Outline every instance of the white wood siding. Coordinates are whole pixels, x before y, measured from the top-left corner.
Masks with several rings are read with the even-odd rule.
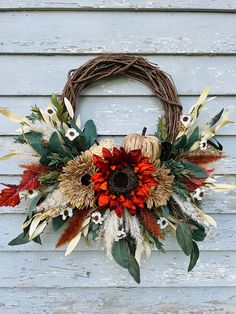
[[[79,66],[94,56],[109,52],[129,53],[143,55],[169,73],[174,79],[185,110],[191,106],[204,86],[211,85],[211,95],[216,95],[218,99],[208,104],[206,113],[213,114],[223,107],[234,109],[236,102],[236,0],[158,0],[124,0],[120,1],[110,0],[0,0],[0,107],[8,107],[16,112],[27,113],[32,104],[46,105],[51,93],[60,93],[65,83],[68,70]],[[58,235],[49,227],[43,236],[44,245],[40,247],[33,243],[18,247],[10,247],[6,244],[20,232],[20,225],[24,218],[24,207],[0,208],[0,313],[6,314],[49,313],[61,314],[68,313],[122,313],[236,313],[236,190],[223,194],[209,193],[205,202],[206,212],[212,214],[219,226],[217,230],[212,230],[207,240],[200,245],[201,251],[200,260],[193,272],[186,273],[188,261],[173,239],[166,239],[167,254],[159,256],[155,250],[151,258],[143,263],[141,269],[141,286],[136,285],[125,271],[113,262],[109,261],[99,246],[87,246],[83,241],[71,256],[65,258],[62,250],[53,250]],[[79,110],[83,122],[90,117],[95,120],[100,136],[113,136],[119,143],[123,134],[139,131],[140,125],[147,125],[150,133],[154,132],[156,118],[162,111],[160,103],[145,86],[127,79],[115,79],[98,83],[81,95]],[[235,182],[236,170],[236,125],[231,125],[219,132],[219,138],[224,145],[229,158],[221,163],[217,174],[226,175],[227,182]],[[13,183],[19,181],[20,169],[16,159],[0,163],[0,182]],[[10,146],[17,127],[0,116],[0,146]],[[1,156],[6,151],[1,148]]]

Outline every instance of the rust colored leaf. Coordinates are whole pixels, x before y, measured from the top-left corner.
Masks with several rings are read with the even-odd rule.
[[[25,169],[41,175],[42,174],[48,173],[54,170],[54,169],[47,167],[44,166],[40,164],[22,164],[21,167]]]
[[[7,206],[14,207],[20,203],[20,199],[19,195],[18,186],[12,186],[7,188],[6,188],[1,191],[0,194],[0,206]]]
[[[29,170],[25,170],[23,173],[22,178],[20,182],[19,191],[28,190],[33,190],[37,189],[40,185],[39,178],[39,173]]]

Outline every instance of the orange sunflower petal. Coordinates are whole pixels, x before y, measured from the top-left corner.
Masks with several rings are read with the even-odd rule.
[[[100,207],[108,205],[110,200],[109,196],[105,194],[101,194],[98,199],[98,204]]]

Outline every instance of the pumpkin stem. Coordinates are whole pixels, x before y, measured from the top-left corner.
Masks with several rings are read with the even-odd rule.
[[[101,145],[100,144],[99,141],[95,138],[94,137],[94,141],[97,146]]]
[[[147,127],[144,127],[142,131],[142,136],[145,136],[147,129]]]

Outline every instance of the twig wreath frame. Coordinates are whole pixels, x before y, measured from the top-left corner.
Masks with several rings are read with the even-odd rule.
[[[203,212],[202,201],[206,190],[224,191],[235,187],[224,183],[217,184],[213,172],[213,164],[224,157],[223,148],[214,135],[218,129],[230,123],[229,113],[223,109],[213,117],[202,122],[198,120],[208,99],[209,87],[205,88],[197,101],[186,114],[182,114],[182,106],[174,84],[170,76],[155,65],[147,61],[143,57],[119,54],[109,54],[92,59],[77,69],[69,71],[68,80],[60,97],[52,96],[50,105],[44,110],[36,106],[32,107],[30,115],[25,117],[14,113],[5,108],[0,108],[0,113],[15,122],[19,123],[21,127],[9,154],[0,158],[3,160],[14,157],[28,161],[20,165],[24,170],[19,185],[6,184],[0,195],[0,206],[15,206],[24,202],[26,209],[26,215],[21,234],[11,241],[9,245],[25,244],[31,241],[41,244],[41,235],[51,222],[55,231],[64,228],[56,247],[68,244],[65,255],[69,255],[76,247],[82,236],[89,241],[102,242],[108,256],[128,271],[136,282],[140,284],[140,270],[141,256],[144,251],[149,256],[154,245],[160,253],[165,253],[163,239],[171,233],[175,236],[179,245],[185,254],[190,257],[188,271],[192,270],[198,260],[199,252],[197,242],[205,239],[210,225],[216,226],[215,220]],[[112,139],[98,139],[95,123],[89,119],[82,128],[80,118],[75,116],[78,96],[82,90],[95,82],[116,75],[122,75],[139,81],[148,86],[161,101],[165,112],[164,116],[157,119],[156,135],[146,135],[147,128],[140,134],[126,135],[120,148]],[[169,241],[175,241],[173,237],[169,237]]]

